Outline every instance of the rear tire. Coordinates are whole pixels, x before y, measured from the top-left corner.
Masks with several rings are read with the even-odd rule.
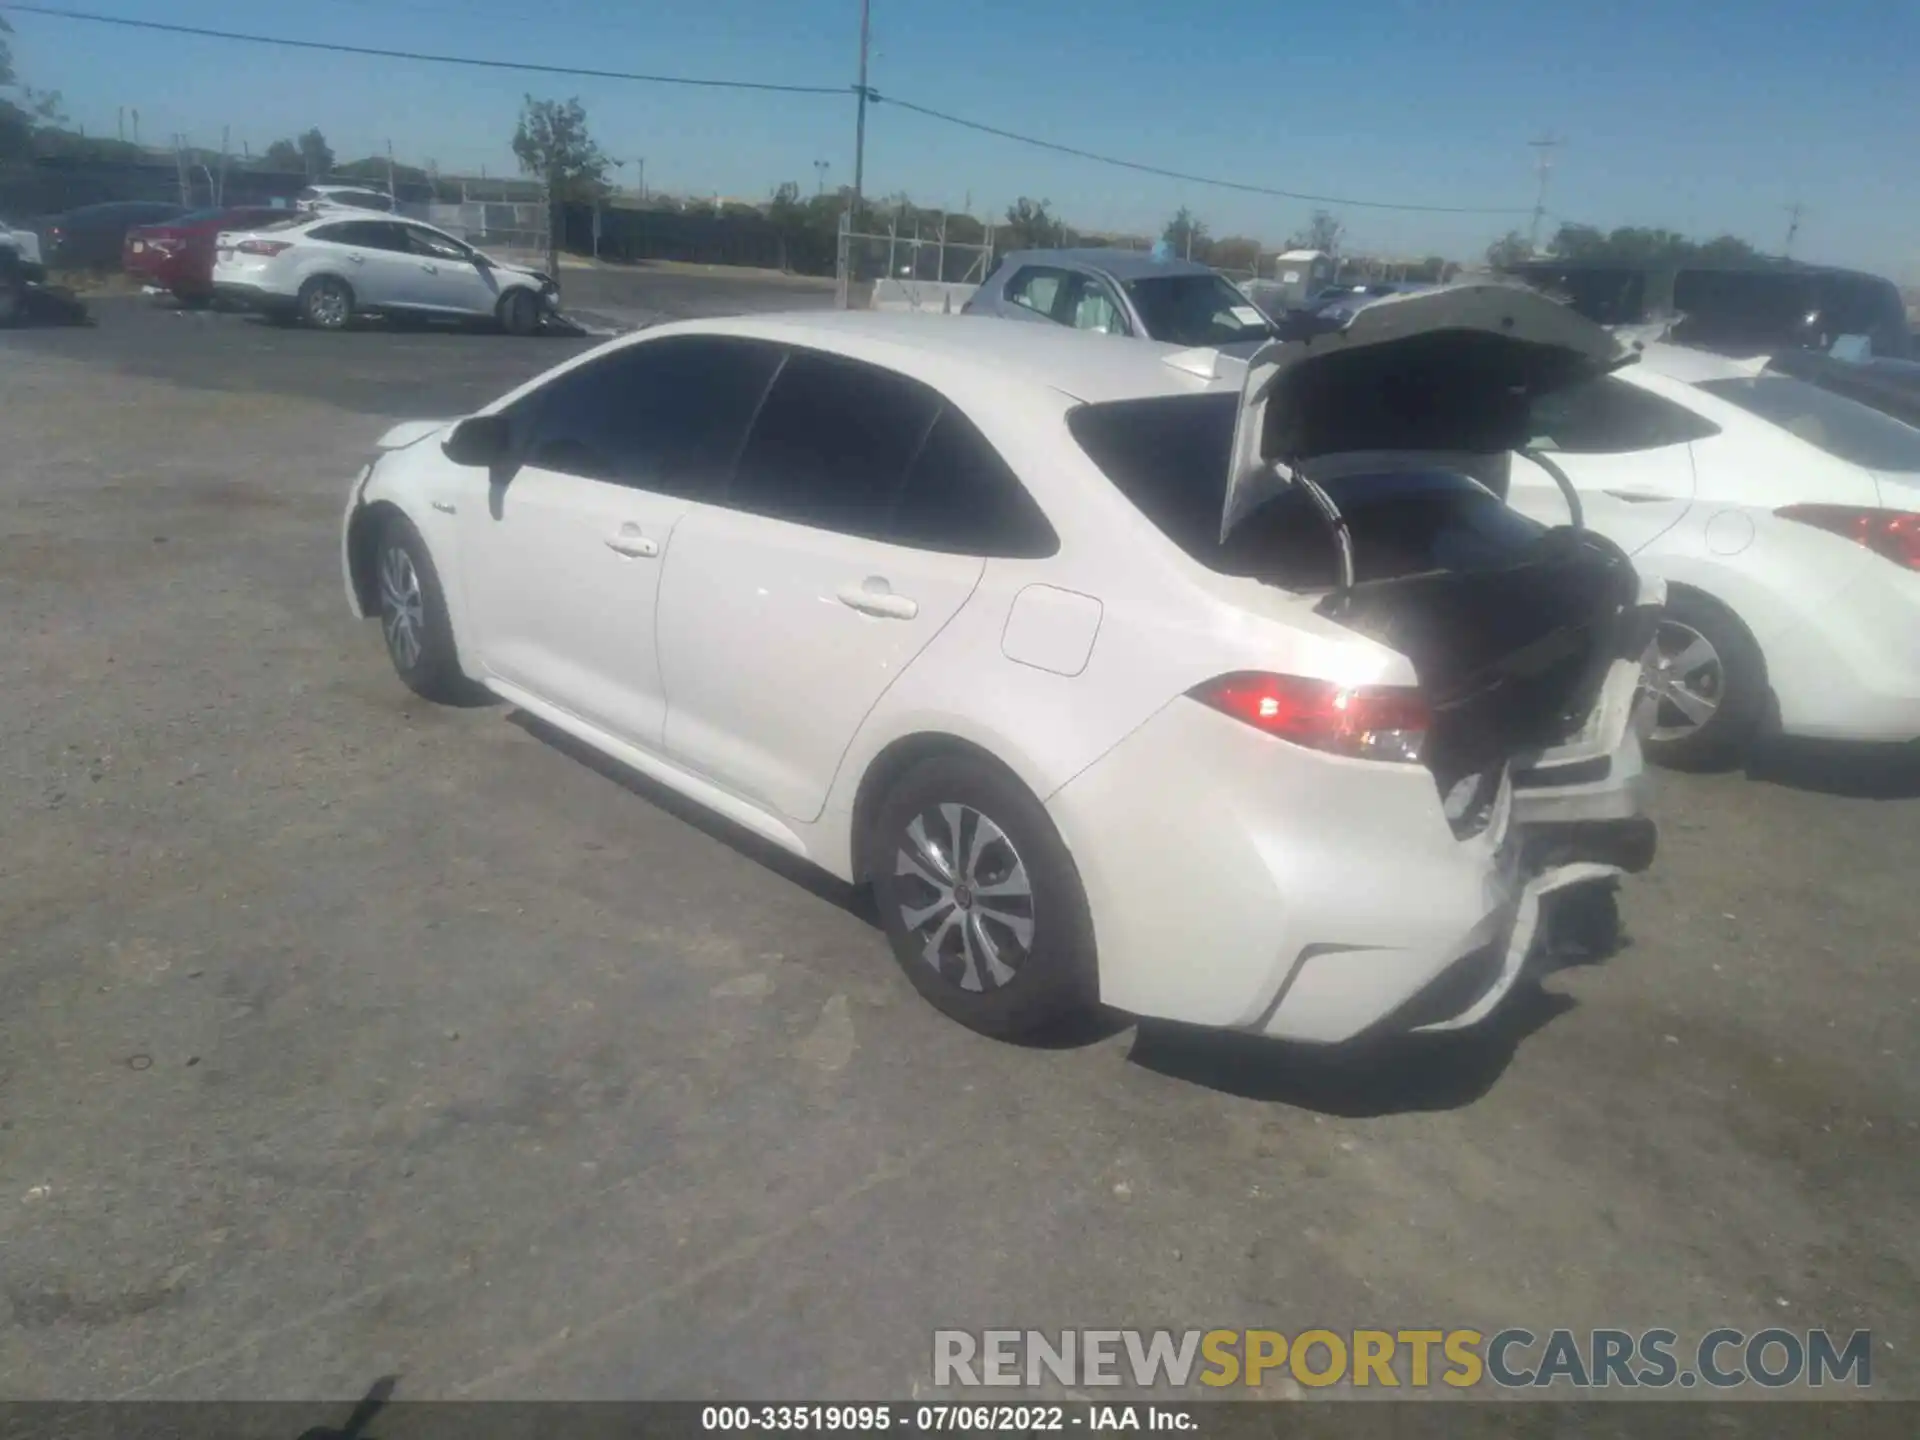
[[[867,859],[881,920],[895,956],[914,988],[943,1014],[980,1033],[1007,1040],[1038,1039],[1093,1009],[1099,996],[1092,922],[1081,882],[1070,855],[1041,804],[1014,778],[990,763],[960,754],[925,760],[898,780],[879,807],[868,840]]]
[[[331,276],[315,276],[301,286],[298,296],[298,312],[302,321],[311,328],[333,331],[345,330],[353,318],[355,303],[353,292],[344,280]]]
[[[541,327],[540,303],[531,292],[523,288],[515,288],[502,297],[498,305],[498,315],[501,326],[509,334],[522,337],[534,335]]]
[[[16,324],[23,317],[26,306],[25,282],[11,264],[0,261],[0,329]]]
[[[1733,768],[1745,760],[1768,707],[1769,693],[1764,656],[1745,625],[1729,610],[1699,592],[1683,589],[1672,592],[1655,633],[1661,667],[1650,687],[1660,700],[1654,733],[1645,741],[1644,752],[1654,763],[1671,769],[1705,771]]]
[[[426,544],[410,521],[396,513],[383,525],[374,556],[374,577],[378,598],[378,613],[390,660],[403,683],[423,698],[439,703],[456,704],[465,701],[474,689],[461,670],[443,589]]]

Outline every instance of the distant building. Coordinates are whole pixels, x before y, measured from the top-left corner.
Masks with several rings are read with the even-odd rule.
[[[1272,280],[1261,287],[1279,304],[1289,308],[1301,305],[1311,296],[1333,282],[1337,271],[1337,263],[1333,256],[1324,251],[1300,249],[1283,252],[1274,257]]]

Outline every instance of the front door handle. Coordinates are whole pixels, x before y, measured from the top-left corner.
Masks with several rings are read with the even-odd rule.
[[[426,274],[438,274],[438,266],[432,263],[422,263],[421,268]]]
[[[838,598],[842,603],[859,612],[880,618],[913,619],[918,613],[918,603],[907,597],[892,593],[886,581],[878,577],[873,577],[859,585],[848,585],[837,591]]]
[[[642,534],[634,526],[623,526],[619,531],[605,539],[606,546],[618,554],[633,558],[654,558],[660,553],[658,543]]]
[[[364,257],[359,254],[349,254],[346,258],[353,264],[359,265],[364,263]]]
[[[1667,494],[1645,491],[1618,489],[1608,489],[1602,492],[1613,498],[1630,503],[1655,503],[1671,501],[1679,497]]]

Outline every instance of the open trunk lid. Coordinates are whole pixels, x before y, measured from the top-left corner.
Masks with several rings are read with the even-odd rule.
[[[1653,616],[1639,605],[1640,583],[1625,552],[1577,525],[1548,531],[1495,563],[1355,582],[1345,521],[1318,482],[1441,468],[1465,474],[1503,495],[1507,456],[1527,445],[1533,400],[1630,363],[1635,353],[1608,331],[1534,291],[1503,285],[1474,285],[1395,296],[1365,306],[1342,330],[1266,346],[1249,360],[1236,420],[1220,530],[1222,542],[1256,509],[1295,485],[1314,498],[1343,557],[1340,583],[1315,606],[1320,614],[1408,656],[1433,716],[1425,757],[1454,813],[1454,791],[1479,787],[1489,802],[1507,766],[1549,749],[1581,729],[1616,661],[1640,658],[1650,640]]]

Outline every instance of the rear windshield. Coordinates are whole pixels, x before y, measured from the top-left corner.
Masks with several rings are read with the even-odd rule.
[[[1699,388],[1780,427],[1837,458],[1877,470],[1920,472],[1920,430],[1846,397],[1819,388],[1791,376],[1766,374],[1699,382]]]
[[[1136,279],[1125,286],[1152,339],[1190,347],[1208,347],[1264,338],[1273,332],[1263,313],[1222,277],[1210,273]]]
[[[1226,393],[1088,405],[1071,412],[1068,425],[1081,447],[1137,509],[1186,554],[1218,573],[1250,577],[1296,589],[1323,589],[1338,582],[1337,553],[1311,499],[1298,489],[1284,490],[1241,521],[1223,545],[1219,533],[1238,397]],[[1532,545],[1544,528],[1509,508],[1492,492],[1467,475],[1439,469],[1329,479],[1323,487],[1348,521],[1358,581],[1381,580],[1438,570],[1461,572],[1510,564]]]

